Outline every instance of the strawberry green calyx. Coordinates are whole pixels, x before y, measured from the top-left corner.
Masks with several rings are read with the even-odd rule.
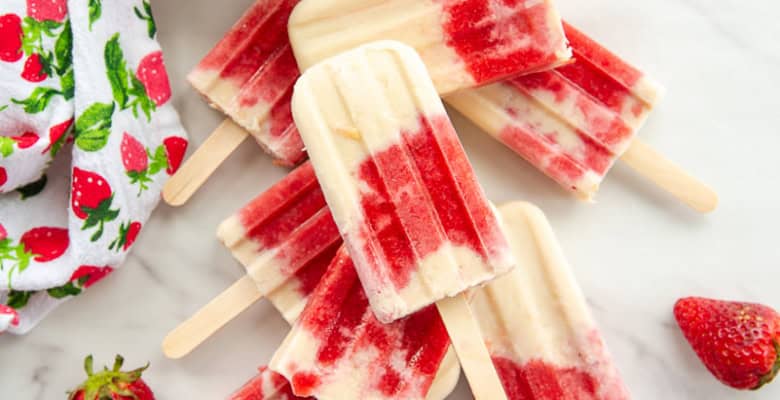
[[[769,383],[775,378],[780,370],[780,343],[778,343],[778,340],[774,340],[773,343],[775,349],[776,357],[775,362],[770,372],[765,375],[760,379],[758,385],[752,390],[757,390]]]
[[[84,367],[88,377],[77,389],[69,393],[69,400],[82,399],[106,399],[117,398],[113,395],[119,395],[134,399],[139,399],[137,395],[128,388],[141,379],[142,372],[147,369],[149,364],[137,369],[125,372],[120,370],[124,360],[122,356],[116,355],[114,364],[111,371],[104,367],[102,371],[94,372],[93,365],[93,357],[90,355],[85,358]]]

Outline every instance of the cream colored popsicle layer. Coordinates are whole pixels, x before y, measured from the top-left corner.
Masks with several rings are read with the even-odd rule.
[[[512,203],[499,208],[506,224],[510,243],[521,265],[511,273],[492,282],[477,292],[472,304],[493,360],[509,399],[539,400],[577,399],[584,400],[624,400],[630,397],[608,354],[607,349],[582,293],[557,243],[549,224],[539,209],[526,203]]]
[[[564,23],[565,31],[574,53],[575,62],[553,70],[514,78],[480,88],[460,91],[446,98],[447,102],[490,134],[516,152],[565,188],[588,200],[596,193],[603,178],[614,163],[628,148],[659,98],[662,89],[644,74],[622,60],[570,25]]]
[[[514,266],[514,260],[501,230],[499,218],[485,197],[423,64],[414,50],[397,42],[384,41],[366,45],[328,60],[308,70],[297,83],[293,99],[293,112],[326,199],[355,264],[374,311],[381,322],[389,322],[412,313],[443,298],[456,295],[506,272]]]
[[[299,73],[290,45],[286,29],[288,18],[298,0],[257,0],[216,46],[210,51],[188,76],[190,83],[207,98],[210,104],[222,111],[234,121],[253,135],[260,145],[264,148],[282,164],[292,166],[304,159],[305,155],[301,141],[290,115],[289,103],[293,85]]]
[[[566,62],[571,56],[562,30],[560,18],[552,1],[546,0],[303,0],[295,9],[289,21],[289,32],[295,55],[301,68],[305,70],[317,62],[362,44],[378,40],[397,40],[415,48],[423,59],[439,92],[448,93],[459,89],[481,85],[519,74],[549,69]]]

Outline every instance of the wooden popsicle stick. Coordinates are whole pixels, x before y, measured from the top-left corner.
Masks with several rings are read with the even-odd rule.
[[[247,132],[230,119],[226,119],[223,123],[218,126],[206,140],[167,182],[162,191],[162,196],[166,203],[173,206],[180,206],[188,200],[212,174],[221,163],[249,136]]]
[[[621,160],[638,172],[695,210],[704,213],[708,213],[714,210],[718,204],[718,196],[712,189],[689,174],[646,144],[635,138],[628,150],[622,155]]]
[[[473,315],[465,293],[438,301],[436,305],[450,337],[451,342],[476,400],[506,400],[507,398],[500,380],[482,337],[480,329]]]
[[[249,275],[246,275],[216,297],[192,316],[177,327],[167,335],[162,344],[163,353],[169,358],[177,359],[186,355],[235,317],[262,297],[254,281]]]

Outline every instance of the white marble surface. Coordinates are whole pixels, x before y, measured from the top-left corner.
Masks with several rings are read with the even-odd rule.
[[[777,242],[780,148],[778,100],[780,61],[778,3],[768,0],[589,0],[559,0],[561,11],[567,19],[644,69],[667,87],[668,94],[642,133],[643,138],[720,191],[722,205],[712,216],[696,215],[619,164],[612,172],[594,205],[581,204],[460,117],[453,115],[467,150],[489,195],[498,202],[524,198],[540,205],[548,213],[622,373],[636,399],[780,399],[780,382],[754,393],[735,392],[717,383],[702,367],[677,330],[670,310],[678,296],[697,295],[758,301],[780,307],[780,247]],[[82,379],[81,360],[92,352],[99,362],[109,362],[116,352],[124,354],[130,366],[152,361],[147,378],[161,399],[221,399],[253,374],[253,368],[267,361],[287,330],[285,323],[267,303],[258,303],[191,355],[180,361],[165,360],[159,346],[164,334],[241,275],[241,269],[214,238],[216,224],[284,174],[252,143],[247,141],[190,203],[178,210],[162,206],[142,234],[125,268],[81,297],[65,305],[27,337],[0,337],[0,399],[64,399],[64,391]],[[252,1],[158,0],[154,5],[178,108],[195,144],[199,144],[221,119],[187,86],[183,77]],[[452,399],[471,398],[463,381]]]

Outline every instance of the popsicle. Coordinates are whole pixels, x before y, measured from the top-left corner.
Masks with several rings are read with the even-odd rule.
[[[521,266],[505,276],[494,281],[478,291],[472,303],[489,350],[509,399],[540,400],[576,399],[585,400],[622,400],[631,398],[609,355],[599,330],[591,315],[585,299],[544,215],[538,208],[525,203],[512,203],[499,207],[506,225],[511,246]]]
[[[398,0],[312,0],[301,2],[290,17],[290,33],[299,65],[307,68],[320,59],[378,39],[395,39],[410,44],[421,53],[440,92],[447,93],[463,88],[486,84],[509,76],[547,69],[568,62],[571,56],[557,11],[550,0],[432,0],[420,1]],[[284,30],[291,9],[298,1],[282,0],[259,0],[190,75],[190,81],[212,104],[226,112],[235,122],[228,120],[196,151],[164,188],[162,197],[171,205],[183,205],[216,168],[245,139],[247,129],[282,164],[291,166],[305,157],[299,136],[289,116],[289,90],[299,74]]]
[[[269,367],[284,376],[291,383],[294,394],[301,396],[313,396],[321,400],[334,399],[366,399],[421,398],[425,397],[449,345],[447,333],[435,307],[430,306],[408,317],[389,324],[382,324],[372,313],[349,254],[342,248],[310,298],[302,314],[271,360]]]
[[[588,200],[592,199],[610,168],[619,157],[641,173],[697,210],[707,212],[716,208],[717,194],[635,138],[662,93],[661,87],[640,71],[624,61],[569,24],[564,23],[565,31],[574,53],[575,62],[553,70],[514,78],[480,88],[463,90],[445,98],[448,103],[491,135],[509,147],[565,188]]]
[[[314,400],[314,397],[298,397],[293,394],[289,383],[284,377],[274,372],[264,366],[259,368],[259,373],[240,388],[227,399],[230,400]]]
[[[290,322],[300,312],[307,296],[314,288],[342,242],[338,231],[326,206],[324,198],[316,179],[311,164],[305,162],[268,190],[257,197],[235,215],[223,222],[218,229],[218,236],[247,270],[247,275],[241,279],[168,335],[163,344],[164,354],[174,358],[182,357],[250,305],[265,295],[282,311],[284,317]]]
[[[220,110],[229,117],[220,125],[170,180],[162,193],[166,201],[178,206],[188,199],[226,157],[250,134],[280,165],[293,166],[306,159],[303,145],[291,118],[289,104],[293,85],[299,74],[286,31],[288,17],[299,0],[257,0],[231,29],[189,74],[188,79],[195,89],[203,95],[212,106]]]
[[[445,94],[460,89],[482,85],[515,75],[550,69],[569,61],[571,53],[563,33],[560,16],[551,0],[304,0],[295,9],[289,21],[289,34],[297,62],[304,70],[322,60],[362,44],[380,40],[394,40],[402,42],[416,49],[426,65],[439,93]]]
[[[379,321],[389,323],[436,303],[465,373],[478,398],[489,399],[503,398],[500,386],[462,292],[504,274],[514,267],[515,261],[501,228],[500,218],[485,197],[422,61],[414,49],[395,41],[382,41],[364,45],[326,60],[306,71],[296,84],[292,102],[293,116],[309,152],[312,164],[331,212],[352,258],[372,309]]]

